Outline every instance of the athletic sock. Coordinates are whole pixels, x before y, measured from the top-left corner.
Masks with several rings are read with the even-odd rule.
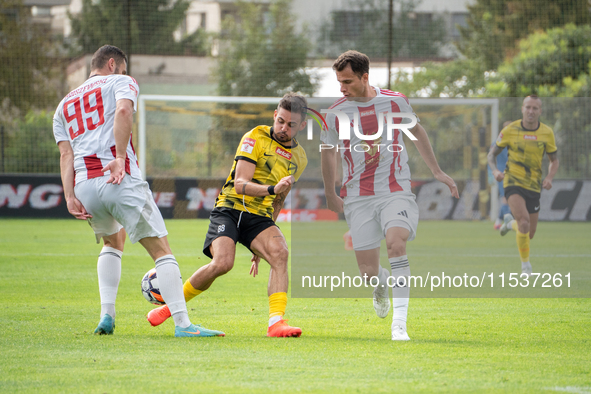
[[[516,239],[519,252],[522,263],[529,262],[530,248],[530,243],[529,232],[525,233],[522,233],[517,230],[516,235]]]
[[[511,220],[508,225],[508,228],[514,230],[514,231],[518,232],[518,225],[516,220]]]
[[[121,275],[121,259],[123,252],[111,247],[104,246],[101,251],[98,258],[97,267],[99,290],[101,302],[101,308],[100,317],[101,317],[108,313],[112,318],[115,318],[115,303]]]
[[[203,292],[202,290],[195,289],[190,282],[190,278],[186,280],[183,286],[183,290],[185,301],[187,302],[191,300]]]
[[[156,259],[155,264],[161,294],[169,309],[176,325],[182,328],[188,327],[191,323],[187,312],[185,300],[182,288],[183,284],[178,264],[173,255],[166,255]]]
[[[410,270],[407,255],[402,255],[404,256],[394,257],[389,259],[392,275],[395,279],[396,284],[393,288],[393,300],[392,304],[393,312],[393,325],[401,325],[406,332],[406,325],[409,301],[409,282]]]
[[[269,295],[269,327],[281,320],[285,313],[287,301],[287,296],[286,292],[279,292]]]

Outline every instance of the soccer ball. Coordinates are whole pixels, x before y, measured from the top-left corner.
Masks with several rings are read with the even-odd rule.
[[[160,291],[155,267],[146,273],[143,278],[141,282],[141,287],[142,293],[146,300],[151,303],[157,305],[164,305],[165,303]]]

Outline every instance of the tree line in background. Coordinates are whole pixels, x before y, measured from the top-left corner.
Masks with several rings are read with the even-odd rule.
[[[32,110],[49,110],[44,116],[48,117],[65,92],[64,71],[69,60],[86,53],[91,53],[104,43],[112,43],[132,54],[207,55],[215,45],[218,54],[215,74],[219,95],[260,96],[279,96],[288,91],[298,91],[312,96],[316,88],[315,76],[305,70],[309,58],[333,58],[346,49],[358,49],[374,59],[384,59],[388,48],[388,0],[348,0],[348,11],[330,13],[316,28],[305,27],[303,32],[297,31],[293,14],[289,9],[292,0],[275,0],[268,4],[237,1],[237,14],[225,17],[221,33],[212,35],[199,28],[192,34],[184,33],[183,27],[190,0],[83,0],[81,13],[70,15],[72,30],[70,38],[53,37],[28,18],[29,8],[22,6],[22,0],[0,0],[0,124],[9,139],[28,138],[39,114],[31,115]],[[444,47],[448,53],[457,53],[456,59],[442,63],[426,63],[412,74],[399,73],[394,77],[393,86],[409,96],[450,97],[516,97],[534,93],[541,96],[560,97],[589,97],[591,93],[591,17],[589,0],[477,0],[469,8],[467,26],[460,28],[462,38],[454,44],[447,38],[444,20],[436,18],[424,19],[416,12],[417,0],[394,0],[397,5],[392,32],[392,52],[395,58],[440,58]],[[30,131],[20,134],[14,131],[21,129]]]

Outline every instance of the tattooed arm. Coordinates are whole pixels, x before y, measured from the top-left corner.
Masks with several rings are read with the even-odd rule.
[[[286,190],[278,194],[277,195],[274,200],[272,204],[274,210],[273,213],[273,219],[275,222],[280,212],[284,205],[284,203],[291,189],[291,184]]]

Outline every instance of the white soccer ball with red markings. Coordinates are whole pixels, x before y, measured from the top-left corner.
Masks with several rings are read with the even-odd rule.
[[[164,305],[165,303],[160,292],[156,271],[155,267],[146,273],[143,278],[141,284],[142,293],[146,300],[151,303],[157,305]]]

